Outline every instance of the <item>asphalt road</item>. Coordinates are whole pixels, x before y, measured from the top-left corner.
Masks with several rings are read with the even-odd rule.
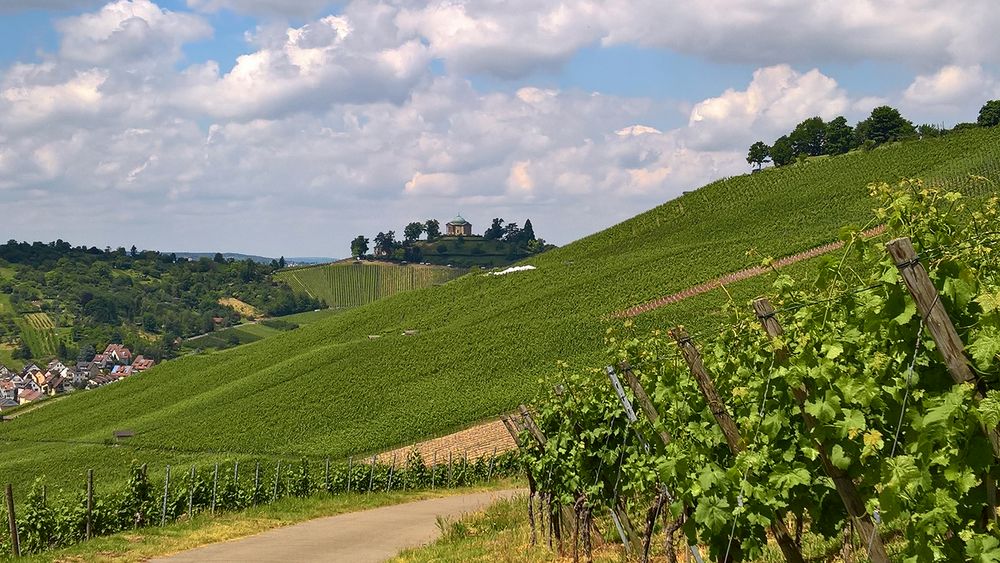
[[[299,524],[275,529],[248,537],[198,548],[153,561],[175,563],[213,561],[268,562],[381,562],[394,556],[402,550],[430,543],[440,535],[435,519],[440,516],[454,519],[464,514],[480,510],[502,498],[509,498],[526,491],[520,490],[503,490],[446,497],[419,501],[312,520]]]

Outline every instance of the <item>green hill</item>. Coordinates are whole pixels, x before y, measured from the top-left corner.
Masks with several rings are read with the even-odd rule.
[[[403,265],[385,262],[367,262],[348,260],[334,263],[303,268],[288,269],[275,274],[275,278],[285,282],[294,290],[324,301],[331,307],[337,308],[356,307],[402,292],[442,284],[460,275],[465,271],[447,267],[416,265]]]
[[[122,472],[121,464],[134,458],[157,466],[253,456],[347,456],[394,446],[464,425],[508,409],[534,395],[539,377],[555,369],[557,360],[590,366],[602,359],[602,337],[611,313],[760,262],[762,256],[785,256],[835,239],[843,224],[867,225],[872,221],[867,183],[917,177],[962,188],[972,195],[992,195],[1000,178],[1000,129],[968,131],[943,138],[890,146],[722,180],[596,234],[525,261],[538,269],[497,276],[474,272],[440,286],[400,293],[295,330],[227,351],[178,359],[96,392],[82,393],[0,425],[0,482],[42,472],[58,480],[77,480],[87,467],[96,467],[107,480]],[[726,296],[717,291],[637,317],[640,328],[667,327],[681,322],[696,330],[715,326],[719,319],[710,313]],[[728,288],[736,300],[763,292],[770,281],[759,277]],[[121,448],[105,445],[114,429],[134,429],[137,435]],[[809,273],[809,262],[790,268],[792,273]]]

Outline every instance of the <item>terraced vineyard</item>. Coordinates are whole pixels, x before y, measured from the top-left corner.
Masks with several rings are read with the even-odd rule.
[[[438,266],[404,265],[351,261],[343,261],[336,263],[289,270],[278,273],[275,277],[287,283],[295,290],[325,301],[330,307],[339,308],[355,307],[402,292],[442,284],[462,274],[463,270]]]
[[[604,352],[603,335],[614,313],[760,263],[763,257],[785,257],[836,240],[842,225],[875,226],[867,184],[916,177],[960,187],[976,197],[995,193],[1000,177],[1000,130],[974,130],[938,139],[902,144],[721,180],[596,234],[525,261],[538,269],[501,276],[466,275],[443,285],[399,293],[298,329],[230,350],[178,359],[98,391],[78,394],[0,426],[0,482],[45,466],[50,478],[79,486],[79,477],[89,466],[103,471],[134,459],[156,465],[269,456],[343,457],[386,449],[458,428],[506,411],[537,394],[539,378],[555,371],[559,359],[573,366],[599,365]],[[716,309],[730,296],[741,303],[765,291],[773,281],[770,273],[636,316],[639,331],[685,324],[693,332],[712,331],[724,320]],[[803,261],[781,271],[807,281],[817,272],[815,261]],[[137,435],[121,448],[104,446],[114,429],[133,428]]]
[[[19,322],[22,337],[31,349],[34,357],[39,358],[55,355],[60,341],[67,342],[69,337],[68,330],[64,329],[58,329],[48,314],[42,312],[25,314],[23,321]]]

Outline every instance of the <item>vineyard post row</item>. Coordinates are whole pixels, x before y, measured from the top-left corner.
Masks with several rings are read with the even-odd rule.
[[[940,297],[909,238],[891,240],[886,247],[916,305],[921,318],[921,326],[926,326],[955,383],[975,382],[963,344],[948,314],[940,304]],[[865,504],[851,478],[831,462],[825,445],[815,442],[825,474],[832,480],[852,522],[863,536],[870,560],[874,563],[889,563],[889,558],[875,522],[865,508]],[[725,404],[719,396],[692,340],[682,327],[670,331],[731,451],[736,455],[745,448],[745,443]],[[671,442],[669,434],[659,423],[659,414],[627,362],[618,365],[646,418],[664,446]],[[792,563],[804,561],[799,547],[787,530],[784,513],[776,513],[772,532],[786,560]],[[765,297],[753,302],[754,313],[772,341],[778,341],[783,332],[773,307]],[[617,505],[610,515],[615,523],[627,554],[633,553],[636,545],[635,534],[624,524],[628,517]],[[811,390],[803,386],[792,391],[807,429],[811,432],[817,422],[804,409]],[[607,371],[619,401],[633,423],[635,414],[629,399],[622,391],[615,369],[609,366]],[[533,436],[540,446],[544,446],[545,440],[526,407],[521,405],[521,429]],[[982,427],[984,434],[989,438],[995,458],[1000,458],[1000,429]],[[988,507],[992,515],[997,515],[997,496],[995,483],[988,481]],[[520,447],[517,430],[518,422],[514,417],[503,417],[505,425]],[[773,351],[777,363],[788,362],[788,350],[782,347]],[[984,398],[983,389],[978,389],[973,397],[977,403]],[[696,546],[689,546],[696,559],[700,560]],[[643,560],[647,560],[648,552],[644,550]],[[529,520],[532,505],[529,500]],[[647,536],[653,528],[648,525]],[[529,469],[529,482],[533,482]]]
[[[360,493],[387,492],[396,489],[407,490],[412,480],[412,489],[429,483],[440,488],[449,488],[510,476],[517,460],[508,452],[496,453],[492,456],[484,456],[471,465],[467,453],[458,460],[450,456],[446,467],[435,460],[429,467],[420,460],[420,469],[415,474],[411,465],[397,466],[396,455],[388,466],[372,458],[367,491],[360,480],[353,479],[364,464],[353,464],[353,458],[348,459],[346,476],[343,472],[337,474],[338,485],[334,486],[329,458],[325,459],[322,479],[307,486],[307,493],[324,492],[335,494],[339,491]],[[191,467],[185,488],[175,500],[186,505],[188,518],[203,510],[214,516],[224,508],[217,503],[220,499],[219,464],[215,462],[210,482],[204,482],[199,479],[196,465]],[[300,479],[301,475],[289,474],[290,465],[276,462],[273,494],[262,496],[261,465],[257,462],[251,488],[244,508],[274,501],[288,494],[301,495],[289,489],[289,479]],[[97,514],[98,505],[95,501],[94,470],[88,469],[85,476],[85,491],[80,525],[82,534],[80,539],[89,540],[104,533],[94,523],[101,518]],[[15,508],[13,485],[8,483],[5,487],[5,504],[10,554],[16,557],[33,552],[30,546],[25,548],[25,540],[19,530]],[[148,487],[151,502],[161,509],[158,519],[155,513],[136,514],[135,527],[145,526],[137,523],[146,518],[162,527],[176,518],[168,508],[171,497],[171,465],[165,467],[162,501],[152,496],[153,487]],[[234,461],[231,486],[235,486],[240,495],[239,461]],[[142,464],[138,470],[142,480],[149,483],[147,464]],[[46,505],[46,495],[42,492],[41,502]],[[195,500],[203,494],[208,495],[203,500]],[[308,469],[303,469],[305,476],[308,480]],[[375,482],[377,468],[378,480],[386,484]]]

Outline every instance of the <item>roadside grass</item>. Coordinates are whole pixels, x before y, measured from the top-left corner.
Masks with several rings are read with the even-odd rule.
[[[572,530],[564,536],[563,555],[559,554],[554,539],[552,549],[548,548],[547,537],[538,529],[536,545],[531,544],[531,532],[527,517],[527,498],[522,496],[501,500],[481,511],[453,521],[447,520],[438,521],[443,535],[432,544],[403,551],[391,562],[404,563],[455,561],[515,562],[572,561],[574,552]],[[803,535],[803,553],[808,561],[822,561],[837,563],[849,560],[859,563],[867,562],[863,540],[855,534],[852,538],[852,544],[846,551],[839,540],[826,541],[806,530]],[[628,561],[610,518],[595,518],[595,529],[610,542],[600,545],[597,534],[593,534],[593,562],[615,562]],[[651,543],[650,561],[666,561],[663,530],[658,527]],[[755,563],[779,563],[786,561],[776,543],[771,542],[762,556],[751,560]],[[675,547],[679,560],[691,560],[686,547],[681,542]],[[898,555],[901,544],[896,540],[888,546],[891,555]],[[707,549],[701,549],[701,555],[707,562],[709,554]],[[586,559],[582,544],[579,548],[579,559]],[[896,530],[890,524],[887,530]]]
[[[24,562],[89,562],[94,561],[124,563],[146,561],[154,557],[164,556],[206,545],[249,536],[269,530],[318,518],[415,501],[521,486],[519,482],[508,480],[492,482],[488,485],[463,488],[363,494],[352,493],[332,495],[321,493],[305,498],[286,497],[274,503],[232,513],[222,513],[213,517],[207,513],[199,513],[192,519],[179,521],[162,527],[141,528],[136,530],[93,539],[68,548],[50,551],[18,559]]]

